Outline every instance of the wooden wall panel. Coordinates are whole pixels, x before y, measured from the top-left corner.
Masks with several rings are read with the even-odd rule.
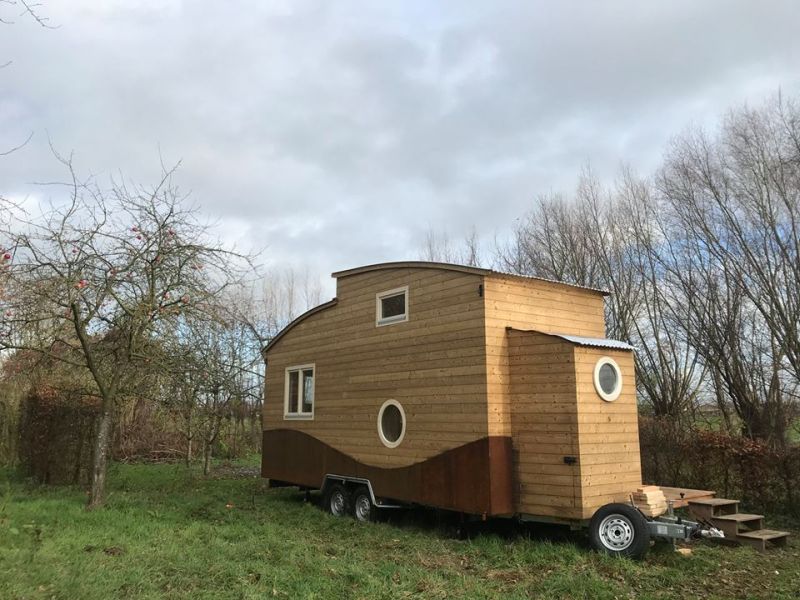
[[[482,275],[436,269],[400,268],[347,276],[337,280],[337,304],[300,322],[268,351],[264,409],[264,429],[294,428],[308,434],[365,464],[387,467],[407,466],[487,436],[485,332],[483,298],[479,293]],[[288,366],[315,362],[315,420],[283,420],[284,371]],[[409,285],[409,322],[380,327],[375,326],[375,293]],[[406,411],[407,427],[403,443],[390,450],[380,442],[377,431],[378,412],[385,399],[397,399]]]
[[[530,279],[427,268],[403,267],[344,276],[337,280],[338,303],[301,321],[268,351],[264,412],[264,429],[292,428],[308,434],[367,465],[402,468],[487,436],[512,436],[515,510],[522,513],[563,518],[587,519],[599,505],[623,498],[641,482],[632,353],[580,347],[552,336],[506,329],[510,328],[604,338],[603,296],[598,292]],[[315,417],[313,421],[283,420],[284,368],[312,362],[316,364]],[[380,406],[388,398],[399,400],[405,409],[408,425],[403,443],[395,449],[385,448],[377,436],[377,417]],[[382,327],[375,327],[375,293],[409,285],[409,322]],[[604,403],[594,391],[592,375],[596,359],[609,354],[621,365],[625,384],[619,400]],[[577,466],[564,465],[564,456],[578,456]]]
[[[603,295],[599,292],[533,279],[498,275],[486,276],[484,285],[486,308],[487,394],[489,418],[489,430],[491,435],[510,435],[511,429],[508,383],[510,362],[525,361],[529,355],[509,353],[507,327],[519,329],[597,337],[605,337],[604,308]],[[553,380],[560,379],[560,374],[554,374]]]
[[[508,335],[510,384],[504,388],[510,402],[512,441],[514,451],[515,501],[518,512],[541,516],[587,519],[602,505],[611,502],[626,502],[633,491],[641,485],[641,476],[633,356],[632,352],[579,346],[552,336],[537,333],[509,330]],[[623,386],[620,396],[614,402],[606,402],[595,392],[593,374],[597,359],[608,355],[617,362],[622,372]],[[569,467],[563,463],[564,456],[576,456],[577,464]]]
[[[510,386],[506,392],[510,405],[510,423],[514,460],[513,470],[515,485],[513,490],[516,510],[521,513],[562,518],[581,518],[580,466],[564,464],[564,456],[577,456],[579,447],[577,437],[578,430],[574,349],[572,345],[557,338],[541,334],[511,330],[507,333],[509,357],[525,357],[525,360],[511,360],[509,372]],[[560,407],[556,413],[546,410],[553,405]]]
[[[590,518],[596,509],[609,502],[628,502],[630,494],[642,485],[633,353],[629,351],[583,347],[575,348],[578,425],[578,435],[581,469],[581,487],[583,518]],[[619,366],[622,374],[623,386],[619,397],[612,402],[603,401],[595,390],[593,374],[597,360],[605,356],[613,358]]]

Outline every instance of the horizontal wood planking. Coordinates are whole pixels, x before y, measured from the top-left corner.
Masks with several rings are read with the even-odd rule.
[[[399,269],[364,273],[337,280],[337,306],[311,316],[289,332],[269,351],[264,411],[264,429],[295,427],[364,463],[377,466],[407,466],[487,435],[485,333],[482,298],[478,292],[483,277],[474,274],[426,269]],[[316,368],[314,421],[288,421],[283,419],[284,371],[288,365],[315,362]],[[406,435],[399,447],[389,450],[379,440],[376,421],[381,404],[391,397],[402,403],[407,419]],[[409,321],[383,327],[375,327],[375,294],[408,284]]]
[[[265,427],[294,426],[346,451],[350,448],[355,458],[371,464],[398,466],[410,464],[483,435],[512,435],[512,411],[516,419],[515,472],[520,481],[515,495],[521,512],[583,519],[586,504],[621,495],[617,488],[636,482],[639,466],[631,461],[632,435],[638,439],[637,416],[623,403],[577,403],[582,390],[592,384],[590,366],[578,364],[578,348],[550,336],[520,335],[516,352],[509,352],[509,327],[600,337],[604,334],[602,295],[594,292],[542,282],[428,269],[402,269],[370,272],[338,279],[338,305],[303,321],[269,353],[267,385],[275,390],[276,403],[265,402]],[[282,417],[283,369],[274,363],[299,364],[306,362],[311,347],[317,364],[317,410],[314,421],[285,422]],[[387,449],[377,441],[377,399],[394,397],[403,403],[408,421],[407,437],[398,449]],[[409,284],[409,322],[381,328],[374,327],[375,293]],[[580,455],[579,466],[563,465],[564,455]],[[553,354],[553,343],[569,349]],[[483,283],[483,298],[477,293]]]
[[[603,313],[603,296],[596,292],[547,282],[494,275],[485,277],[487,387],[487,396],[490,433],[494,435],[509,435],[511,431],[510,372],[512,365],[525,365],[533,369],[530,375],[549,385],[557,385],[572,368],[568,359],[553,365],[547,353],[542,351],[541,346],[550,343],[545,336],[534,337],[530,336],[518,338],[519,349],[515,352],[509,352],[507,328],[529,329],[550,332],[603,337],[605,328]],[[539,379],[541,369],[547,372],[546,379]],[[556,394],[563,394],[564,389],[552,389]]]
[[[515,361],[510,365],[507,378],[510,382],[507,397],[514,454],[515,496],[518,512],[525,514],[576,518],[580,510],[580,497],[579,466],[564,464],[564,456],[577,455],[577,411],[573,349],[571,345],[551,336],[517,331],[507,331],[509,356],[525,353],[531,360]],[[555,401],[563,408],[557,415],[548,414],[540,409]],[[542,513],[542,507],[547,507],[547,511]]]
[[[609,502],[628,501],[630,494],[642,485],[638,429],[638,413],[636,401],[635,376],[632,352],[609,349],[580,347],[575,350],[576,366],[576,383],[578,398],[578,436],[582,469],[592,468],[592,473],[581,477],[583,518],[590,518],[596,509]],[[613,358],[620,368],[623,384],[620,396],[612,402],[606,402],[598,395],[594,385],[594,369],[598,360],[605,356]]]
[[[641,483],[638,441],[638,424],[632,356],[631,352],[579,347],[560,339],[540,334],[509,331],[509,374],[501,388],[508,396],[505,405],[512,415],[512,431],[515,454],[515,473],[518,485],[516,499],[519,512],[537,515],[549,514],[584,519],[590,518],[597,508],[609,502],[624,501]],[[597,360],[603,356],[612,356],[620,366],[624,382],[622,395],[614,402],[604,402],[594,390],[593,372]],[[575,466],[563,465],[563,456],[574,455],[579,460]],[[549,513],[541,513],[543,505],[551,508]]]

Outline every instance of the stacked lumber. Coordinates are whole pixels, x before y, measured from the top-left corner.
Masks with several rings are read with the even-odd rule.
[[[666,497],[662,489],[658,486],[644,486],[636,490],[632,495],[632,500],[635,506],[645,515],[649,517],[656,517],[664,514],[667,510],[667,502]]]

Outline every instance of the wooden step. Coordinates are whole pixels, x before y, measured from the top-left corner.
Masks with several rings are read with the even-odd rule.
[[[688,501],[689,509],[697,518],[709,520],[714,517],[738,513],[738,500],[734,500],[721,498],[705,498],[703,499],[692,499]]]
[[[679,508],[687,506],[690,500],[702,498],[710,498],[715,496],[715,492],[708,490],[699,490],[688,488],[681,488],[665,486],[660,486],[667,500],[673,500],[673,508]]]
[[[763,515],[735,513],[733,514],[715,516],[711,518],[712,524],[724,532],[726,537],[734,538],[740,533],[763,529]]]
[[[778,546],[786,546],[790,532],[779,531],[767,529],[761,529],[753,531],[743,532],[738,534],[736,539],[740,542],[750,545],[760,551],[765,551],[767,544]]]

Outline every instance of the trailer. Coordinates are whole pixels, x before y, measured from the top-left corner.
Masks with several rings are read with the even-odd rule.
[[[262,473],[272,486],[290,485],[323,491],[324,505],[333,515],[350,514],[362,522],[373,519],[377,511],[405,505],[430,506],[480,518],[503,517],[587,527],[592,544],[599,551],[638,558],[646,552],[651,538],[686,539],[698,535],[722,535],[710,522],[690,521],[672,515],[673,499],[653,504],[641,477],[633,347],[605,337],[604,290],[468,266],[426,262],[393,262],[336,272],[337,297],[299,316],[271,340],[263,352],[266,363]]]

